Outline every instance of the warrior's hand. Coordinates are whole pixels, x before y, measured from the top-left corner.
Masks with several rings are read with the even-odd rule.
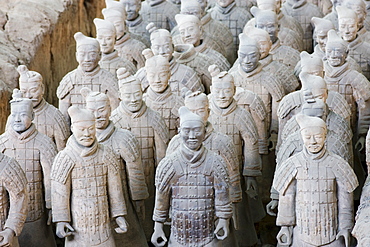
[[[276,213],[272,210],[275,210],[277,208],[278,204],[278,200],[274,199],[272,199],[266,206],[266,210],[269,215],[272,216],[276,216]]]
[[[119,227],[115,228],[116,233],[120,234],[125,233],[127,232],[128,228],[128,224],[124,217],[122,216],[116,218],[116,222],[118,226]]]
[[[247,176],[246,178],[245,176],[246,192],[250,198],[255,199],[257,199],[258,193],[258,188],[257,181],[255,177],[251,177]]]
[[[343,237],[345,241],[345,246],[348,247],[350,246],[351,235],[349,230],[348,229],[344,229],[340,231],[339,232],[336,237],[337,241],[340,237]]]
[[[52,221],[52,210],[50,209],[47,210],[48,214],[47,225],[51,225]]]
[[[271,147],[270,146],[269,151],[273,151],[275,150],[278,138],[278,135],[274,133],[273,132],[270,136],[269,140],[269,144]]]
[[[224,240],[229,234],[229,220],[227,219],[219,219],[219,220],[217,224],[216,228],[214,232],[215,235],[218,240]]]
[[[145,207],[144,200],[136,200],[138,201],[134,201],[134,203],[135,211],[136,211],[138,216],[141,221],[144,221],[145,219]]]
[[[74,229],[68,222],[58,222],[56,226],[56,234],[59,238],[63,238],[68,237],[68,236],[73,235]],[[67,232],[66,230],[67,227]]]
[[[277,236],[278,244],[282,246],[290,246],[292,243],[292,227],[286,226],[282,226],[280,231],[279,232]]]
[[[365,137],[361,136],[358,140],[355,145],[355,149],[358,149],[358,151],[362,151],[363,147],[364,149],[365,143]]]
[[[152,244],[156,247],[160,247],[164,246],[167,242],[167,239],[163,230],[163,224],[159,222],[155,222],[154,231],[153,236],[152,234],[151,240]]]
[[[15,233],[12,229],[8,228],[4,229],[6,230],[0,232],[0,246],[3,247],[8,247],[12,246],[13,239],[15,235]]]

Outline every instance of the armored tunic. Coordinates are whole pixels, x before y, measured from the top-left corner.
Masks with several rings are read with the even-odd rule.
[[[276,61],[280,62],[284,64],[293,69],[300,60],[300,53],[296,50],[288,46],[286,46],[281,44],[279,39],[274,43],[272,45],[269,54],[272,55],[273,60]]]
[[[27,216],[27,205],[28,201],[27,190],[27,179],[24,172],[18,163],[14,159],[0,153],[0,230],[2,231],[8,228],[14,231],[15,235],[11,246],[18,246],[18,242],[17,238],[21,233],[23,227]]]
[[[362,70],[363,75],[369,80],[370,80],[370,51],[370,44],[363,41],[361,36],[357,36],[357,38],[351,42],[348,43],[348,47],[349,51],[348,56],[349,56],[355,60],[360,66]]]
[[[171,87],[171,91],[176,95],[180,96],[184,93],[183,90],[189,90],[194,92],[199,91],[203,92],[204,88],[196,72],[190,67],[183,64],[178,63],[175,58],[172,58],[170,62],[170,68],[171,76],[169,80],[169,86]],[[139,69],[135,76],[141,83],[143,91],[146,91],[149,86],[149,83],[146,76],[146,70],[144,66],[143,68]]]
[[[348,163],[338,156],[329,152],[324,148],[317,154],[308,154],[305,147],[304,150],[285,161],[277,170],[274,177],[273,186],[279,193],[279,209],[276,223],[279,226],[294,226],[293,240],[293,246],[305,246],[302,244],[294,245],[297,242],[307,243],[316,246],[321,246],[334,242],[338,231],[344,229],[352,230],[353,222],[353,191],[359,185],[356,176]]]
[[[318,7],[304,0],[295,1],[291,0],[287,0],[282,7],[282,11],[284,15],[288,15],[294,17],[301,25],[304,32],[303,43],[303,50],[308,51],[306,52],[313,53],[313,40],[312,42],[313,34],[313,28],[311,22],[312,17],[318,17],[322,18],[323,16],[321,12]]]
[[[350,69],[347,62],[343,65],[339,67],[333,67],[329,65],[327,61],[324,62],[325,76],[325,80],[327,84],[328,89],[339,93],[344,96],[350,107],[353,118],[352,119],[352,126],[354,130],[356,130],[359,135],[365,136],[369,127],[370,123],[370,110],[369,112],[370,104],[370,83],[365,77],[365,76],[358,72]]]
[[[214,7],[210,10],[211,16],[213,19],[219,21],[229,28],[233,36],[234,43],[235,47],[238,47],[239,43],[239,39],[238,35],[243,32],[243,29],[246,24],[252,17],[248,10],[242,8],[237,6],[235,2],[233,2],[228,6],[224,8],[219,5],[216,3]]]
[[[136,72],[136,67],[133,63],[128,60],[124,58],[119,56],[117,51],[115,49],[112,53],[108,54],[102,54],[101,59],[99,62],[100,67],[108,71],[116,77],[116,71],[120,68],[126,68],[130,74],[135,74]]]
[[[284,27],[293,31],[301,38],[303,38],[304,34],[302,27],[298,21],[293,17],[288,15],[284,15],[280,10],[276,10],[280,12],[277,13],[278,21],[280,27]]]
[[[226,169],[227,169],[231,186],[230,189],[230,198],[232,203],[240,202],[242,194],[240,184],[239,161],[233,140],[228,136],[219,132],[215,131],[211,123],[207,121],[206,129],[206,133],[205,138],[203,142],[204,147],[213,152],[219,155],[223,158],[226,163]],[[169,155],[176,151],[181,146],[183,142],[179,134],[176,134],[171,140],[166,151],[166,155]]]
[[[142,16],[141,15],[137,15],[139,16],[134,20],[125,20],[126,24],[127,27],[130,33],[143,38],[146,42],[142,42],[145,44],[149,47],[150,45],[150,35],[148,31],[147,32],[146,27],[149,23],[143,20]]]
[[[228,71],[230,68],[231,67],[229,63],[225,57],[220,53],[207,44],[205,43],[201,43],[199,46],[195,47],[194,48],[196,52],[201,53],[205,55],[210,59],[212,60],[214,64],[215,64],[219,67],[221,71]]]
[[[156,174],[156,203],[153,218],[154,221],[164,223],[169,215],[169,211],[171,208],[171,236],[169,242],[169,246],[185,246],[189,247],[208,246],[218,246],[214,234],[216,218],[226,219],[230,219],[232,215],[232,209],[229,194],[229,182],[225,164],[221,157],[214,153],[209,151],[203,147],[198,151],[192,151],[181,145],[179,149],[164,158],[159,165]]]
[[[87,87],[94,91],[98,91],[107,94],[110,100],[111,108],[114,109],[118,106],[119,102],[119,94],[118,85],[116,77],[109,72],[103,69],[102,70],[99,65],[91,72],[85,72],[79,67],[65,75],[59,85],[56,93],[59,100],[59,109],[67,120],[68,124],[70,119],[67,111],[70,106],[75,105],[79,107],[84,108],[85,104],[83,97],[80,93],[81,88]]]
[[[146,241],[145,234],[142,228],[135,210],[134,211],[133,201],[142,200],[147,199],[149,195],[148,192],[141,160],[140,144],[134,135],[130,131],[114,127],[114,123],[110,122],[107,128],[102,131],[97,130],[97,139],[99,143],[111,148],[114,153],[120,158],[120,163],[121,175],[124,197],[127,209],[127,213],[126,220],[129,226],[128,231],[124,234],[118,234],[114,232],[116,243],[117,246],[130,245],[145,245]]]
[[[166,29],[170,32],[176,25],[175,15],[179,13],[179,9],[174,4],[169,1],[164,0],[164,1],[154,5],[150,5],[147,1],[142,2],[142,6],[140,12],[143,19],[145,22],[149,23],[153,22],[155,26],[159,29]]]
[[[369,244],[369,233],[368,229],[369,221],[369,205],[370,207],[369,198],[370,200],[369,193],[369,185],[370,177],[368,176],[366,181],[362,189],[360,204],[356,213],[355,222],[355,223],[354,227],[352,231],[352,235],[357,239],[357,247],[367,247]],[[366,148],[370,147],[370,143],[368,143],[368,137],[367,139],[367,143]],[[367,159],[368,161],[368,157],[367,155]]]
[[[20,134],[9,127],[0,137],[0,152],[15,159],[19,164],[26,176],[27,180],[28,201],[27,210],[27,217],[23,232],[19,239],[21,243],[30,246],[55,246],[54,239],[47,236],[47,232],[51,230],[51,226],[47,226],[45,217],[46,215],[46,209],[51,209],[50,173],[53,160],[57,152],[56,147],[49,137],[37,131],[33,123],[28,129]],[[45,239],[38,239],[32,232],[40,231],[45,235]],[[35,222],[39,222],[39,229],[35,229]]]
[[[68,140],[66,148],[58,153],[54,161],[51,173],[52,185],[52,190],[53,222],[68,222],[75,230],[73,237],[67,237],[65,241],[65,247],[85,247],[96,246],[103,247],[116,247],[112,234],[111,219],[127,215],[126,204],[123,195],[120,173],[120,165],[117,157],[110,148],[96,142],[90,147],[85,147],[78,144],[73,134]]]
[[[364,42],[369,43],[370,41],[370,32],[367,32],[369,31],[365,28],[367,27],[362,27],[362,28],[358,30],[357,35],[360,36],[361,36],[361,38]]]
[[[160,115],[165,121],[169,131],[169,135],[170,139],[178,133],[179,121],[178,109],[185,104],[181,98],[173,94],[172,94],[170,86],[164,92],[160,93],[155,92],[149,87],[146,93],[143,98],[147,105],[149,107],[155,111],[157,111]]]
[[[142,42],[131,37],[129,33],[126,33],[126,34],[116,41],[115,48],[118,52],[118,55],[123,58],[131,62],[138,69],[145,66],[145,59],[143,55],[142,56],[142,51],[148,47],[143,43]]]

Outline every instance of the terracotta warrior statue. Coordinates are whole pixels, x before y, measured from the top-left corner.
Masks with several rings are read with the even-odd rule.
[[[126,17],[125,11],[120,12],[114,9],[103,9],[102,12],[104,19],[110,22],[115,26],[116,32],[116,39],[115,48],[118,52],[119,56],[133,63],[136,67],[138,69],[144,66],[145,60],[141,52],[143,50],[147,48],[145,44],[138,40],[131,37],[128,31],[125,23]]]
[[[264,10],[260,9],[254,6],[250,10],[254,18],[249,21],[244,28],[243,32],[246,33],[245,28],[250,26],[254,27],[253,26],[257,27],[256,22],[258,17],[258,28],[265,29],[271,36],[274,32],[278,33],[277,35],[282,44],[290,47],[298,51],[302,51],[302,45],[303,33],[300,37],[300,33],[284,27],[280,26],[278,20],[277,16],[275,12],[271,10]],[[276,24],[276,31],[275,28],[269,28]],[[291,18],[295,20],[292,16]]]
[[[344,6],[348,8],[353,10],[357,15],[358,19],[358,25],[357,23],[358,28],[357,35],[361,37],[363,41],[369,43],[370,41],[370,33],[364,25],[365,19],[366,19],[367,11],[365,2],[362,0],[355,0],[351,1],[347,0],[344,0],[343,5]]]
[[[351,108],[352,117],[351,122],[352,128],[358,139],[359,137],[358,144],[360,149],[364,148],[365,139],[370,123],[370,83],[364,75],[350,68],[349,69],[349,64],[346,60],[348,53],[347,43],[340,38],[334,30],[330,30],[328,33],[328,41],[326,47],[326,56],[327,60],[324,62],[325,78],[329,90],[338,92],[345,97]]]
[[[339,33],[342,39],[348,43],[348,56],[353,58],[360,66],[362,70],[362,72],[369,81],[370,79],[370,44],[366,43],[362,38],[362,36],[357,34],[358,30],[358,16],[355,11],[339,5],[336,9],[338,13]]]
[[[122,3],[125,9],[126,13],[126,20],[125,20],[127,28],[130,33],[143,38],[146,42],[149,47],[150,43],[150,36],[146,29],[146,27],[149,23],[143,19],[140,13],[142,0],[121,0],[120,2]]]
[[[102,246],[116,247],[113,235],[113,230],[122,234],[128,231],[128,226],[124,216],[127,215],[126,203],[124,199],[120,174],[120,165],[119,160],[112,150],[108,146],[98,143],[95,133],[95,117],[89,110],[81,109],[77,106],[71,106],[68,110],[71,120],[71,128],[73,135],[69,138],[66,148],[58,153],[54,161],[51,173],[51,181],[53,216],[53,220],[56,224],[56,233],[58,237],[65,238],[65,246]],[[111,224],[112,218],[119,227],[112,229]]]
[[[250,213],[254,210],[255,218],[261,218],[264,216],[264,211],[259,208],[250,208],[253,200],[257,200],[258,192],[256,177],[261,176],[261,170],[262,166],[261,158],[259,154],[259,145],[258,134],[256,124],[248,111],[238,106],[233,97],[235,94],[235,89],[234,80],[232,76],[226,72],[220,72],[216,66],[210,66],[210,70],[212,74],[212,82],[210,98],[210,111],[209,121],[213,126],[216,131],[228,135],[233,141],[236,148],[239,165],[239,172],[241,177],[242,195],[242,201],[236,205],[238,222],[237,220],[238,229],[236,235],[239,246],[253,246],[257,241],[257,237],[254,226],[254,218]]]
[[[279,209],[276,222],[281,229],[277,236],[278,244],[286,246],[350,246],[351,237],[350,232],[353,226],[353,192],[358,185],[358,182],[355,174],[347,162],[339,156],[327,151],[325,144],[327,133],[327,127],[325,121],[316,117],[311,117],[304,115],[300,115],[296,117],[300,126],[300,130],[304,145],[303,151],[293,156],[281,164],[276,171],[273,182],[273,186],[279,193]],[[319,189],[315,189],[315,184],[317,184]]]
[[[17,247],[19,246],[18,237],[21,233],[27,216],[28,202],[27,178],[24,172],[16,160],[0,153],[0,179],[1,185],[0,189],[1,203],[0,209],[2,213],[1,215],[0,234],[1,239],[0,246],[8,246]]]
[[[57,150],[61,150],[64,149],[67,140],[70,134],[69,127],[66,122],[64,117],[60,111],[56,108],[50,104],[44,99],[45,87],[43,83],[43,77],[37,72],[33,71],[29,71],[25,65],[20,65],[17,69],[20,75],[19,80],[19,84],[20,90],[25,98],[28,98],[32,100],[34,116],[33,122],[37,130],[41,133],[47,136],[56,144]]]
[[[106,93],[110,99],[112,109],[115,108],[119,105],[119,100],[117,80],[110,72],[100,67],[99,63],[101,55],[99,42],[95,39],[87,37],[80,32],[77,32],[74,36],[76,43],[76,59],[79,64],[79,66],[74,70],[65,75],[59,85],[56,93],[59,100],[59,110],[61,111],[68,123],[70,123],[70,119],[67,110],[72,105],[76,105],[80,107],[84,107],[85,103],[79,91],[80,91],[82,87],[86,87]]]
[[[126,218],[129,228],[126,234],[114,234],[116,246],[131,245],[146,246],[146,237],[139,221],[145,218],[144,200],[148,198],[148,192],[144,172],[142,165],[141,158],[140,145],[133,133],[128,130],[117,128],[114,125],[109,119],[111,112],[109,99],[105,94],[98,92],[93,92],[88,88],[81,88],[81,94],[85,97],[86,103],[86,109],[90,111],[94,114],[95,118],[96,136],[98,143],[108,146],[120,159],[120,166],[123,191],[127,209],[127,214]]]
[[[154,246],[163,246],[167,241],[163,227],[170,214],[171,216],[171,235],[168,242],[168,246],[221,246],[223,240],[229,236],[229,221],[233,214],[229,193],[230,188],[230,183],[225,162],[222,157],[210,151],[202,145],[206,132],[203,119],[190,111],[185,107],[179,108],[180,122],[180,134],[182,141],[180,147],[171,154],[166,156],[160,163],[156,175],[156,201],[153,216],[155,223],[154,232],[151,240]]]
[[[202,36],[203,33],[200,19],[194,15],[189,15],[177,14],[175,17],[179,29],[181,44],[192,44],[197,52],[205,54],[208,57],[223,70],[230,70],[230,64],[224,56],[225,54],[225,50],[221,51],[217,48],[218,44],[211,39],[203,39]]]
[[[172,2],[164,0],[147,0],[142,3],[141,14],[143,19],[148,23],[152,23],[153,22],[156,27],[162,29],[166,29],[170,31],[176,26],[175,15],[179,13],[179,9]]]
[[[259,62],[261,55],[258,43],[243,33],[239,35],[240,41],[238,55],[238,60],[239,64],[236,70],[231,72],[231,74],[234,78],[235,84],[237,86],[254,92],[261,98],[265,105],[268,114],[266,126],[271,137],[272,142],[276,144],[278,129],[278,121],[276,113],[279,102],[285,94],[285,91],[283,87],[276,78],[270,75],[266,71],[262,70],[262,64]]]
[[[245,25],[252,17],[249,11],[241,7],[236,6],[235,0],[217,0],[215,5],[210,11],[212,19],[219,21],[228,27],[232,33],[235,47],[238,47],[239,43],[238,35],[242,32]]]
[[[169,84],[173,93],[179,96],[182,96],[184,90],[198,91],[198,90],[203,92],[204,88],[202,83],[196,72],[191,68],[183,64],[178,63],[173,56],[174,48],[171,35],[169,31],[165,29],[157,29],[150,23],[147,28],[149,29],[151,41],[151,50],[154,55],[160,55],[165,57],[169,60],[170,66],[171,76],[169,80]],[[146,76],[146,70],[144,66],[143,68],[139,69],[135,76],[137,78],[141,81],[143,91],[146,91],[149,86],[149,83]]]
[[[282,11],[284,15],[288,15],[294,17],[301,25],[304,32],[303,45],[302,47],[304,51],[311,53],[313,52],[313,28],[311,22],[312,17],[324,17],[320,10],[317,6],[311,3],[307,2],[307,0],[287,0],[282,7]]]
[[[133,133],[138,140],[141,148],[141,159],[145,177],[146,184],[148,188],[149,196],[145,201],[145,220],[143,226],[147,240],[149,241],[153,231],[153,222],[151,218],[154,206],[154,193],[155,189],[154,184],[155,169],[160,161],[165,155],[166,150],[169,139],[169,131],[164,120],[159,114],[148,107],[142,99],[143,95],[140,81],[135,77],[131,75],[123,68],[122,68],[117,71],[117,76],[119,80],[120,96],[121,102],[118,108],[113,111],[110,118],[116,127],[129,130]]]
[[[370,242],[369,231],[368,232],[369,220],[369,205],[370,207],[369,198],[369,185],[370,179],[369,175],[366,180],[365,184],[362,189],[362,193],[359,207],[358,208],[355,219],[355,224],[352,231],[352,235],[356,238],[357,242],[357,247],[365,247],[369,246]],[[369,153],[367,149],[367,164],[369,160]],[[367,147],[369,147],[370,143],[369,144],[369,140],[367,137]],[[369,169],[369,165],[368,163],[368,167]]]
[[[136,66],[130,61],[125,58],[119,56],[117,50],[115,50],[116,38],[116,29],[114,25],[110,22],[106,20],[95,18],[94,22],[96,29],[96,38],[100,45],[100,49],[102,53],[101,55],[101,59],[99,62],[100,67],[107,70],[116,77],[116,72],[118,68],[124,67],[128,69],[132,73],[136,73]]]
[[[27,219],[21,234],[19,236],[19,242],[20,246],[38,247],[41,246],[56,246],[51,225],[51,197],[50,174],[53,160],[57,153],[56,146],[49,137],[37,131],[35,125],[32,121],[34,116],[33,109],[33,100],[26,98],[22,98],[22,92],[14,88],[13,98],[10,102],[11,110],[11,116],[9,119],[9,126],[6,130],[0,137],[0,152],[16,160],[19,164],[26,176],[27,180],[27,207],[25,213],[27,212]]]
[[[170,71],[168,59],[162,56],[158,55],[148,58],[146,61],[145,66],[147,73],[147,79],[149,83],[149,87],[146,93],[143,98],[147,105],[149,107],[155,111],[157,111],[165,121],[168,128],[169,132],[170,139],[177,134],[178,126],[178,109],[184,104],[182,98],[172,93],[171,89],[168,84],[170,76]]]
[[[323,18],[324,19],[331,22],[333,26],[333,29],[338,30],[338,14],[336,10],[337,5],[338,6],[342,6],[344,0],[331,0],[332,4],[332,9],[330,13],[326,14]]]
[[[265,30],[257,28],[251,27],[246,27],[243,32],[250,38],[254,39],[258,43],[261,56],[259,61],[262,66],[263,70],[267,72],[278,80],[280,85],[282,85],[285,91],[285,95],[296,90],[300,86],[296,77],[294,76],[293,71],[290,67],[273,59],[272,55],[269,54],[271,47],[272,43],[269,35]]]

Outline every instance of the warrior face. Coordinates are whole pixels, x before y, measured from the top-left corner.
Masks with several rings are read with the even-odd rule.
[[[258,39],[258,43],[261,56],[260,59],[262,59],[268,56],[271,48],[271,42],[269,38],[269,40],[265,40],[263,37],[259,36]]]
[[[152,50],[154,55],[161,55],[167,58],[169,62],[172,58],[172,54],[174,50],[172,41],[170,37],[160,36],[152,40],[151,41],[151,50]]]
[[[76,55],[76,59],[79,64],[80,68],[85,72],[90,72],[94,70],[97,67],[100,60],[101,56],[100,52],[98,48],[92,45],[80,45],[77,49]]]
[[[202,118],[205,124],[206,123],[207,123],[210,112],[209,105],[207,104],[205,104],[205,102],[201,100],[192,100],[190,101],[186,101],[185,106],[192,112],[196,114]]]
[[[115,33],[107,29],[99,29],[97,33],[97,39],[100,45],[101,52],[104,54],[109,54],[113,52],[114,51],[115,41]]]
[[[338,20],[339,26],[339,32],[344,41],[350,42],[356,39],[358,27],[358,24],[355,19],[351,18],[341,18]]]
[[[199,121],[191,120],[184,122],[181,126],[180,131],[180,135],[186,147],[190,149],[195,151],[199,149],[201,146],[205,136],[205,128],[203,123]]]
[[[85,121],[77,121],[72,124],[71,127],[72,132],[76,139],[76,140],[80,145],[88,147],[92,145],[94,143],[95,139],[96,130],[95,127],[95,121],[92,121],[89,120]]]
[[[227,7],[235,1],[236,0],[217,0],[217,2],[221,7],[225,8]]]
[[[235,88],[234,84],[228,81],[213,81],[213,85],[211,87],[211,93],[214,101],[218,107],[222,108],[226,108],[232,103],[234,94],[235,94]]]
[[[337,67],[341,66],[346,62],[347,54],[347,49],[341,45],[337,45],[334,43],[328,43],[326,49],[326,57],[328,61],[329,64],[333,67]]]
[[[365,8],[364,10],[365,5],[358,4],[349,2],[347,6],[348,7],[354,11],[357,15],[358,19],[358,24],[357,22],[358,28],[359,29],[360,29],[364,26],[364,22],[366,18],[367,12]]]
[[[271,42],[274,43],[277,41],[278,37],[278,31],[279,29],[277,19],[275,19],[269,16],[261,16],[263,17],[256,18],[256,22],[255,26],[260,29],[262,29],[264,30],[269,34]]]
[[[319,46],[322,51],[325,52],[326,50],[327,38],[327,34],[320,33],[315,35],[316,39],[315,39]]]
[[[313,127],[308,127],[302,130],[301,131],[302,138],[305,146],[310,153],[315,153],[313,154],[320,152],[324,146],[326,138],[326,132],[324,128],[317,126],[311,126]]]
[[[126,25],[124,19],[121,18],[123,17],[115,16],[111,16],[106,18],[105,19],[109,21],[115,26],[116,30],[116,40],[120,39],[126,32]]]
[[[23,97],[28,98],[33,100],[33,107],[35,107],[40,103],[43,98],[44,94],[44,87],[42,83],[43,82],[30,81],[24,82],[20,81],[19,83],[20,89],[23,95]]]
[[[130,21],[134,20],[139,16],[139,12],[141,8],[141,1],[139,0],[121,0],[121,2],[124,6],[126,11],[127,17],[126,17],[128,21]]]
[[[108,101],[87,101],[86,104],[86,109],[90,111],[94,114],[95,120],[95,125],[97,129],[105,129],[109,124],[109,118],[111,114],[111,109],[110,105]]]
[[[179,30],[182,40],[185,44],[191,44],[195,46],[193,47],[199,46],[201,42],[201,39],[202,31],[200,26],[193,22],[185,22],[180,25],[179,26]]]
[[[12,103],[11,106],[11,110],[10,125],[12,126],[13,130],[20,133],[25,131],[31,126],[34,116],[32,106],[31,104],[21,103],[23,102],[18,102],[16,103]]]
[[[130,112],[136,112],[140,110],[143,104],[142,97],[143,96],[140,84],[126,84],[121,86],[120,91],[120,97],[122,102]]]
[[[158,93],[161,93],[165,91],[168,86],[168,82],[170,78],[170,72],[169,67],[161,65],[162,64],[157,64],[157,66],[156,67],[152,66],[146,66],[147,75],[147,79],[152,90]]]
[[[259,50],[258,47],[254,46],[248,46],[240,46],[238,52],[238,57],[240,65],[243,71],[247,73],[253,71],[258,65],[261,55]]]

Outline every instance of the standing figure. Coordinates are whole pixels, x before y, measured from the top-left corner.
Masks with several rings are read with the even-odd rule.
[[[92,246],[103,247],[116,247],[112,231],[114,230],[118,233],[125,233],[128,229],[127,223],[124,216],[127,214],[126,204],[124,199],[120,175],[120,168],[119,160],[112,150],[107,146],[99,144],[95,136],[95,117],[90,111],[76,107],[78,106],[71,106],[68,110],[71,120],[71,129],[73,134],[69,139],[65,149],[59,152],[54,161],[51,172],[53,220],[56,224],[56,233],[58,237],[65,238],[65,247],[88,247]],[[112,229],[111,224],[111,219],[114,219],[119,227]]]
[[[126,16],[125,11],[120,12],[114,9],[103,9],[102,12],[104,19],[110,22],[115,26],[116,30],[116,39],[115,48],[118,52],[119,56],[131,62],[135,65],[137,69],[139,69],[144,66],[144,58],[141,51],[147,48],[145,44],[138,40],[131,37],[127,29],[125,22]]]
[[[74,70],[65,75],[59,85],[56,93],[59,100],[59,110],[61,111],[68,123],[70,123],[70,119],[67,110],[72,105],[76,105],[83,108],[85,105],[84,101],[80,93],[81,87],[90,87],[90,88],[107,94],[110,99],[112,109],[115,108],[119,105],[119,100],[117,80],[110,72],[100,68],[99,62],[101,57],[100,47],[99,42],[95,39],[87,37],[80,32],[77,32],[74,36],[76,43],[76,59],[79,64],[79,66]]]
[[[29,71],[25,65],[20,65],[17,70],[20,74],[19,83],[20,90],[25,98],[32,99],[34,116],[33,122],[39,132],[49,137],[56,145],[58,151],[64,149],[67,140],[70,134],[69,127],[66,122],[64,117],[60,111],[56,108],[47,102],[44,98],[45,87],[43,83],[43,79],[41,75],[37,72],[33,71]]]
[[[124,67],[128,69],[132,73],[136,73],[136,66],[130,61],[125,58],[119,56],[117,50],[115,50],[116,38],[116,29],[114,25],[110,22],[106,20],[95,18],[94,22],[96,29],[96,38],[99,43],[102,54],[99,64],[101,68],[105,69],[115,76],[116,76],[116,72],[118,68]]]
[[[9,126],[5,132],[0,136],[0,152],[16,160],[26,175],[27,181],[28,202],[27,207],[27,219],[19,239],[20,246],[35,247],[46,246],[51,247],[56,246],[52,229],[50,224],[51,218],[51,199],[50,174],[53,160],[57,153],[56,146],[49,137],[37,131],[35,125],[32,121],[34,116],[33,109],[33,100],[26,98],[22,98],[22,94],[19,90],[15,89],[13,93],[13,98],[10,102],[11,106],[11,116],[9,120]]]
[[[25,174],[21,167],[14,159],[0,153],[0,199],[1,197],[0,206],[1,215],[0,232],[0,246],[6,246],[17,247],[19,246],[18,237],[21,233],[27,216],[28,202],[27,179]]]
[[[154,194],[155,190],[154,183],[155,170],[158,164],[165,155],[166,150],[169,139],[169,131],[164,120],[159,114],[148,107],[146,105],[142,98],[143,94],[141,88],[141,82],[132,76],[123,67],[117,71],[117,76],[119,80],[120,95],[121,101],[120,105],[112,113],[111,120],[116,127],[129,130],[133,133],[138,140],[141,148],[141,159],[145,177],[146,184],[148,188],[149,196],[145,201],[145,220],[143,226],[148,242],[153,232],[153,222],[150,216],[152,215],[154,207]]]
[[[348,8],[353,10],[357,15],[358,19],[358,28],[357,35],[361,36],[362,40],[365,42],[369,43],[370,41],[370,33],[364,25],[367,13],[366,6],[365,2],[362,0],[354,0],[348,1],[350,0],[344,0],[343,5],[344,6]]]
[[[153,22],[156,27],[162,29],[166,29],[170,31],[176,26],[175,15],[179,13],[179,9],[172,2],[164,0],[147,0],[142,3],[141,14],[143,19],[148,23],[152,23]]]
[[[161,55],[167,58],[170,64],[171,76],[169,80],[169,84],[173,93],[179,96],[182,96],[182,91],[185,90],[198,91],[198,90],[203,92],[204,90],[202,83],[196,72],[191,68],[183,64],[179,64],[173,56],[174,48],[171,35],[169,31],[165,29],[157,29],[152,23],[147,26],[149,33],[150,31],[151,46],[150,48],[154,55]],[[144,92],[149,87],[149,83],[146,76],[146,71],[144,66],[143,68],[139,69],[135,76],[141,81],[143,90]]]
[[[353,226],[353,192],[358,185],[358,182],[355,174],[347,162],[340,157],[327,151],[325,144],[327,132],[326,124],[321,118],[299,115],[297,119],[304,144],[303,151],[293,156],[281,164],[278,168],[274,177],[273,186],[279,193],[279,209],[276,222],[281,229],[277,237],[279,244],[286,246],[331,246],[336,247],[349,246],[351,237],[350,232]]]
[[[232,209],[229,194],[229,179],[225,162],[220,156],[208,150],[202,145],[205,135],[205,128],[204,123],[201,117],[191,112],[185,107],[179,108],[180,122],[180,135],[182,139],[182,144],[177,150],[163,159],[159,165],[156,174],[156,202],[153,217],[155,224],[154,232],[152,238],[152,243],[156,246],[162,246],[168,241],[162,228],[165,222],[171,214],[171,237],[170,235],[168,246],[221,246],[220,241],[228,237],[229,233],[229,220],[232,216]]]

